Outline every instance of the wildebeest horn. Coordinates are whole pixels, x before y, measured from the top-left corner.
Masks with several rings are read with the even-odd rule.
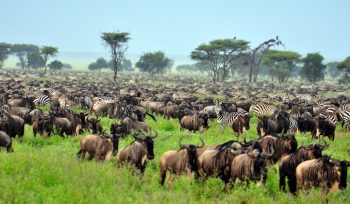
[[[154,139],[158,136],[158,132],[152,128],[151,130],[153,134],[154,132],[155,134],[154,135],[152,134],[150,137],[153,139]]]
[[[321,149],[323,150],[327,149],[329,145],[328,145],[326,141],[324,139],[323,143],[325,144],[321,145]]]
[[[200,139],[202,144],[199,146],[195,146],[198,148],[202,148],[204,145],[205,144],[202,138],[200,136],[199,139]]]
[[[230,152],[235,155],[238,155],[242,153],[242,150],[235,150],[231,149]]]

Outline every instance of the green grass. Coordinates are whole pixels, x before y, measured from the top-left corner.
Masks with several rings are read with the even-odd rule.
[[[63,138],[56,135],[49,138],[38,137],[33,138],[31,126],[26,126],[26,132],[23,139],[15,139],[13,145],[14,153],[0,152],[0,203],[143,203],[277,203],[321,203],[321,191],[317,189],[307,193],[302,193],[297,197],[279,191],[278,165],[270,168],[266,187],[252,183],[246,190],[243,184],[237,183],[231,192],[222,192],[223,184],[219,179],[211,178],[203,183],[195,183],[192,177],[182,176],[174,180],[173,185],[164,187],[160,186],[158,182],[159,176],[159,158],[166,150],[178,150],[178,141],[181,136],[186,136],[183,142],[200,144],[198,136],[202,137],[207,144],[218,144],[234,138],[231,128],[226,128],[223,133],[215,120],[210,122],[210,128],[202,134],[198,133],[193,134],[186,131],[179,131],[179,125],[178,120],[164,120],[162,116],[157,116],[157,124],[147,117],[147,122],[159,132],[159,136],[155,141],[155,159],[149,162],[146,171],[144,181],[140,180],[138,176],[133,175],[127,167],[121,168],[116,168],[116,157],[107,162],[97,163],[93,161],[89,162],[79,162],[75,156],[79,148],[79,141],[83,136]],[[330,146],[325,153],[339,159],[349,159],[350,145],[350,135],[342,130],[341,127],[337,127],[335,142],[330,142]],[[349,188],[336,194],[329,194],[330,203],[350,203],[350,192]],[[318,142],[310,139],[310,134],[303,135],[297,134],[298,143],[308,144]],[[248,139],[256,138],[256,118],[252,118],[251,130],[246,132]],[[133,139],[129,137],[120,142],[120,148],[131,143]],[[106,130],[113,120],[102,118],[102,124]],[[350,179],[348,175],[348,184]]]

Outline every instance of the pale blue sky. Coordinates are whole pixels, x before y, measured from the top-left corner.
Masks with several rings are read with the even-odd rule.
[[[137,56],[145,52],[160,50],[171,56],[181,56],[185,58],[200,44],[214,39],[235,37],[249,41],[254,46],[277,35],[286,44],[285,49],[297,51],[304,55],[309,52],[320,52],[327,60],[341,60],[350,55],[350,0],[295,0],[291,1],[273,0],[234,0],[220,1],[178,0],[174,1],[158,0],[127,0],[123,1],[113,0],[90,1],[86,0],[58,0],[54,1],[46,0],[0,0],[0,19],[1,24],[0,41],[11,43],[30,43],[40,45],[50,45],[57,46],[64,56],[72,52],[89,52],[107,56],[106,51],[99,36],[101,32],[112,31],[118,31],[129,32],[131,37],[128,53],[133,56]]]

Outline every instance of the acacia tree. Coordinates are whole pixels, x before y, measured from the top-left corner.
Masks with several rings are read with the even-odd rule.
[[[300,76],[308,81],[313,84],[324,79],[325,72],[326,68],[326,66],[322,63],[324,59],[319,53],[308,53],[306,57],[302,59],[303,63],[303,66],[300,72]]]
[[[146,53],[140,57],[139,61],[135,64],[136,67],[140,69],[141,72],[147,72],[151,75],[149,76],[154,76],[155,74],[159,74],[164,73],[169,69],[170,69],[173,64],[172,60],[165,56],[164,52],[160,51],[157,51],[152,53],[153,52]]]
[[[250,52],[245,54],[245,58],[246,56],[248,63],[249,61],[249,83],[258,81],[257,80],[257,77],[259,73],[259,69],[262,59],[263,55],[268,51],[270,47],[277,45],[283,45],[283,44],[279,39],[277,35],[275,39],[270,39],[262,43],[255,48],[254,49],[250,48]]]
[[[223,80],[225,80],[228,74],[229,69],[234,60],[243,52],[247,49],[249,42],[242,40],[238,40],[235,38],[231,39],[222,39],[210,41],[208,44],[203,44],[198,46],[191,54],[192,59],[206,64],[208,74],[212,77],[213,82],[215,83],[220,80],[219,74],[222,73],[221,78]]]
[[[58,48],[51,46],[43,46],[40,50],[40,56],[43,63],[45,69],[43,73],[40,75],[45,75],[47,71],[47,62],[49,58],[58,54]]]
[[[89,63],[88,69],[92,71],[97,70],[98,70],[100,73],[101,69],[109,67],[108,66],[108,65],[107,61],[103,58],[98,58],[96,61],[90,64]]]
[[[32,53],[39,52],[39,47],[35,45],[27,44],[16,44],[12,45],[10,50],[11,54],[12,54],[17,56],[19,60],[20,66],[22,69],[26,68],[28,65],[28,55],[30,55]]]
[[[11,45],[6,43],[0,42],[0,68],[2,68],[4,62],[7,58],[10,53],[10,49]]]
[[[123,59],[127,49],[128,48],[126,44],[130,38],[129,33],[125,32],[104,32],[106,33],[102,33],[101,37],[105,44],[107,46],[110,48],[110,52],[112,60],[114,76],[113,77],[114,81],[116,81],[119,65],[120,67],[121,62]]]
[[[350,56],[348,57],[343,61],[337,64],[337,68],[345,72],[339,81],[341,83],[350,83],[350,79],[349,75],[350,71]]]
[[[279,81],[279,83],[286,83],[289,78],[291,74],[297,67],[298,63],[300,63],[301,59],[301,55],[295,52],[291,51],[287,51],[269,50],[264,56],[262,61],[264,65],[269,67],[269,72],[272,77],[277,77]]]

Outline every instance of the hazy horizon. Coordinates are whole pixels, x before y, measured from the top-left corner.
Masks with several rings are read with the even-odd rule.
[[[300,0],[288,1],[271,0],[265,1],[247,1],[237,0],[233,1],[225,0],[213,2],[196,0],[190,1],[183,0],[168,2],[159,0],[149,1],[117,1],[109,0],[89,2],[80,0],[72,1],[63,0],[43,1],[38,0],[24,1],[15,0],[11,1],[0,0],[3,9],[0,15],[4,28],[0,33],[0,42],[34,44],[39,46],[48,45],[58,47],[60,52],[56,59],[73,64],[82,69],[99,57],[109,58],[108,52],[100,39],[101,33],[117,31],[130,33],[129,47],[127,57],[135,63],[143,53],[160,50],[175,61],[175,65],[192,62],[189,57],[190,53],[199,45],[215,39],[230,38],[236,37],[248,41],[253,48],[262,42],[278,35],[286,46],[278,49],[297,51],[304,56],[311,52],[319,52],[328,61],[340,61],[350,55],[350,13],[346,11],[350,6],[350,1],[344,0],[333,1],[327,0],[314,0],[304,1]],[[5,65],[15,65],[15,60],[12,56]]]

